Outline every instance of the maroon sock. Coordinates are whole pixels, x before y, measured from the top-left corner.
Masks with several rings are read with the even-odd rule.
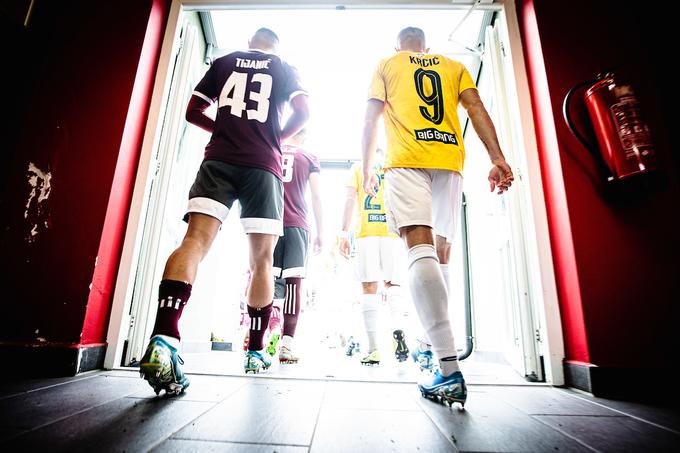
[[[264,335],[268,325],[270,316],[272,311],[273,303],[261,308],[256,308],[249,306],[247,307],[250,320],[248,351],[258,351],[263,349],[264,347],[263,341]]]
[[[300,312],[301,301],[300,298],[302,278],[297,277],[285,278],[286,286],[286,295],[284,300],[283,313],[284,320],[283,327],[283,335],[294,337]]]
[[[162,280],[159,286],[159,304],[152,336],[157,335],[166,335],[180,339],[180,335],[178,329],[178,322],[191,293],[192,285],[184,282],[173,280]]]

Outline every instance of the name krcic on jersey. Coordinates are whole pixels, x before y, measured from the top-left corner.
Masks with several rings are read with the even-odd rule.
[[[426,141],[437,141],[446,144],[459,145],[455,133],[441,131],[434,128],[428,128],[426,129],[414,130],[414,134],[417,140]],[[411,64],[415,64],[421,67],[430,67],[439,65],[440,62],[439,57],[435,56],[431,57],[423,57],[409,56],[409,60]]]

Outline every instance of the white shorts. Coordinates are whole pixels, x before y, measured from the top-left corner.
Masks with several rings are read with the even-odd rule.
[[[394,284],[399,284],[402,282],[406,264],[406,251],[405,246],[399,238],[387,236],[369,236],[356,239],[356,243],[355,268],[357,279],[363,283],[368,282],[388,281]]]
[[[412,168],[390,168],[385,173],[385,209],[389,231],[399,234],[399,229],[406,226],[423,225],[433,228],[435,235],[445,237],[447,242],[453,242],[460,222],[460,213],[462,198],[462,177],[459,173],[447,170]]]

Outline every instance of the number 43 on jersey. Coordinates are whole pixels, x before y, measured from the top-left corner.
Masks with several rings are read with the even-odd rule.
[[[232,72],[222,88],[219,98],[218,103],[219,108],[230,107],[230,113],[237,117],[242,118],[245,110],[248,120],[256,120],[262,123],[267,121],[269,110],[269,100],[272,88],[272,79],[271,75],[264,73],[254,73],[249,84],[248,79],[249,74],[238,72]],[[249,87],[251,88],[248,92],[248,99],[256,102],[256,109],[247,109],[246,98],[246,92]],[[253,84],[259,84],[256,91]]]

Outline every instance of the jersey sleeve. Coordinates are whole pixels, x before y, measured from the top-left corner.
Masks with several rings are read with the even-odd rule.
[[[321,170],[319,159],[313,154],[309,153],[306,154],[306,155],[309,162],[309,173],[318,172],[322,171]]]
[[[219,88],[216,82],[216,65],[214,62],[196,86],[192,94],[197,96],[209,103],[216,101],[219,95]]]
[[[471,88],[476,89],[476,86],[471,76],[465,66],[461,65],[462,69],[460,77],[459,84],[458,94],[459,94],[466,90]]]
[[[386,93],[385,82],[383,77],[382,70],[383,65],[382,61],[377,67],[374,72],[369,89],[368,95],[368,99],[376,99],[385,102],[386,98]]]
[[[307,94],[307,91],[302,86],[298,72],[296,68],[283,61],[282,62],[283,75],[284,79],[282,86],[282,91],[281,95],[283,99],[289,101],[299,94]]]
[[[349,188],[353,188],[359,191],[361,183],[360,176],[361,178],[359,165],[355,163],[351,168],[350,173],[345,185]]]

